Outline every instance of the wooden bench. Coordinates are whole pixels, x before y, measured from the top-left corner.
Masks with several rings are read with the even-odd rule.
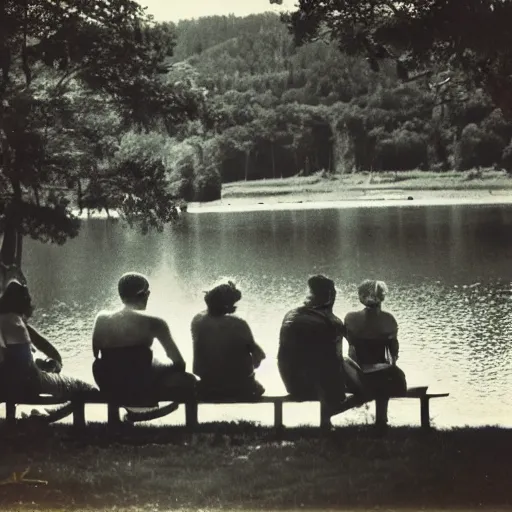
[[[141,404],[117,403],[112,403],[97,390],[86,395],[79,401],[75,401],[55,412],[53,418],[53,422],[73,413],[73,426],[82,427],[86,426],[85,405],[92,404],[106,405],[108,409],[108,425],[120,424],[120,409],[124,407],[137,407]],[[284,426],[283,419],[283,403],[294,403],[319,402],[316,400],[299,401],[287,395],[281,396],[264,396],[256,401],[216,401],[182,402],[185,406],[186,420],[186,426],[191,429],[198,425],[198,409],[200,404],[274,404],[274,427],[281,430]],[[430,400],[436,398],[447,397],[450,393],[428,393],[426,387],[409,388],[405,396],[397,397],[391,397],[391,400],[398,399],[418,399],[420,403],[420,411],[421,427],[425,429],[430,428]],[[5,402],[6,416],[7,422],[16,419],[16,405],[63,405],[63,401],[50,396],[40,396],[30,400],[15,403],[11,401],[0,400],[0,403]],[[330,419],[323,406],[320,407],[320,426],[324,428],[330,427]],[[381,422],[382,409],[378,407],[377,400],[374,400],[376,404],[376,423]],[[155,413],[152,419],[165,415]],[[356,405],[362,405],[361,401]]]

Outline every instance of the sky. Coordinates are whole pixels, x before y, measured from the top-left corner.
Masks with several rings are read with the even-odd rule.
[[[234,14],[238,16],[245,16],[251,14],[269,11],[277,13],[283,11],[294,10],[295,0],[283,0],[282,5],[270,4],[269,0],[135,0],[142,5],[147,7],[147,13],[153,15],[156,21],[171,21],[175,22],[184,19],[195,18],[214,15],[225,15]]]

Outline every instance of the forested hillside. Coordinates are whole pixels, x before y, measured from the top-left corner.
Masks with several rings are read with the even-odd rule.
[[[318,41],[295,49],[285,26],[277,16],[269,13],[242,18],[219,16],[183,21],[176,25],[176,42],[169,79],[187,81],[205,90],[207,110],[201,122],[190,123],[187,132],[173,148],[175,171],[184,187],[196,164],[217,170],[223,182],[247,179],[272,178],[322,170],[337,172],[419,169],[467,169],[479,166],[510,165],[512,128],[481,91],[466,91],[462,80],[444,84],[428,84],[422,79],[403,84],[396,78],[395,63],[390,63],[388,70],[374,72],[366,60],[341,54],[335,46]]]

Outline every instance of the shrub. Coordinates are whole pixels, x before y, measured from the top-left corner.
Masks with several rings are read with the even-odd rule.
[[[194,192],[194,201],[205,202],[217,200],[221,198],[222,183],[219,171],[213,167],[207,167],[201,166],[196,171],[193,184]]]
[[[512,140],[507,147],[503,150],[501,162],[502,167],[506,170],[509,175],[512,175]]]
[[[490,132],[486,132],[473,123],[466,126],[463,131],[455,152],[455,166],[457,170],[466,170],[481,166],[492,166],[501,160],[504,147],[504,142],[497,134]]]
[[[194,197],[194,164],[192,156],[188,155],[176,164],[175,169],[171,172],[170,179],[170,188],[173,194],[177,197],[182,198],[186,201],[192,201]]]
[[[396,131],[379,141],[376,146],[376,156],[377,168],[381,170],[408,170],[420,167],[424,167],[428,158],[428,148],[426,139],[418,133],[412,132],[405,130],[396,130]]]

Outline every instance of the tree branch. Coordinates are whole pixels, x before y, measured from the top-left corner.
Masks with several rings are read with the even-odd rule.
[[[64,85],[66,80],[69,80],[75,76],[82,71],[86,70],[89,66],[82,66],[65,73],[59,80],[55,86],[55,90],[57,91]]]
[[[29,87],[31,83],[32,79],[32,75],[30,67],[28,62],[27,49],[27,36],[28,0],[24,0],[24,17],[23,34],[22,57],[22,67],[25,77],[27,87]]]

